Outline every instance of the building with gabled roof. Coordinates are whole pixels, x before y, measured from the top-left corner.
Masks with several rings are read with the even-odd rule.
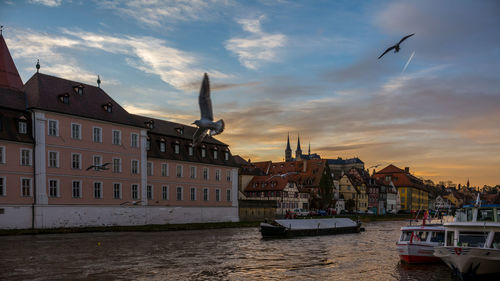
[[[193,147],[192,138],[196,128],[183,124],[131,114],[127,111],[98,85],[96,86],[41,73],[37,63],[37,71],[23,86],[2,35],[0,35],[0,209],[2,213],[0,228],[42,228],[117,225],[130,225],[227,221],[238,221],[238,164],[233,160],[228,145],[208,136],[198,147]]]
[[[428,210],[429,208],[429,191],[422,180],[412,175],[409,171],[409,166],[403,170],[391,164],[381,170],[373,174],[373,178],[380,180],[391,181],[398,190],[400,197],[401,210],[409,211]]]

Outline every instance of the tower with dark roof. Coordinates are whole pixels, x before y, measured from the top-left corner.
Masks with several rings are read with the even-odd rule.
[[[287,142],[287,146],[285,152],[285,161],[292,161],[292,151],[290,146],[289,135],[288,133]]]
[[[2,34],[0,34],[0,88],[6,88],[10,89],[19,90],[23,87],[23,84],[19,74],[11,56],[4,39]]]
[[[296,160],[301,160],[302,156],[302,151],[300,145],[300,136],[298,136],[298,139],[297,148],[295,152],[296,154]]]

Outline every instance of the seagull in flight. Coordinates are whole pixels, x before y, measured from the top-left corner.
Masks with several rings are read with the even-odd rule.
[[[85,170],[88,171],[92,169],[95,169],[97,171],[105,170],[109,170],[109,166],[108,168],[107,166],[112,163],[107,162],[109,163],[105,163],[101,165],[94,165],[90,166]]]
[[[414,35],[415,33],[408,35],[402,38],[397,44],[390,47],[386,50],[385,51],[385,52],[381,54],[378,58],[379,59],[387,53],[393,49],[395,49],[395,53],[399,52],[400,48],[400,44],[405,40],[410,37]]]
[[[203,140],[207,134],[213,136],[222,133],[225,127],[224,121],[221,119],[215,122],[214,122],[211,98],[210,97],[210,90],[209,81],[207,73],[205,73],[204,76],[199,95],[199,104],[201,116],[199,120],[194,121],[194,125],[198,126],[197,130],[193,136],[193,147],[199,145]]]

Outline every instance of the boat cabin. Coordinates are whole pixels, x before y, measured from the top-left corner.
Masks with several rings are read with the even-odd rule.
[[[454,222],[445,224],[446,228],[446,240],[445,246],[458,247],[490,248],[495,249],[500,249],[500,205],[496,204],[494,205],[477,206],[471,205],[464,206],[464,209],[457,211],[457,212]]]
[[[437,245],[443,245],[445,235],[443,226],[427,226],[425,227],[403,227],[401,233],[399,243],[427,243]]]

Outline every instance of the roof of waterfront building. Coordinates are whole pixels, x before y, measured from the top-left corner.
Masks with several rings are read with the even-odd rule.
[[[396,187],[413,187],[428,191],[424,184],[422,180],[414,176],[408,172],[395,166],[391,164],[379,171],[372,176],[376,178],[384,177],[388,175],[391,175],[391,180]]]
[[[5,88],[18,90],[22,88],[23,84],[19,74],[11,56],[2,34],[0,34],[0,88]]]

